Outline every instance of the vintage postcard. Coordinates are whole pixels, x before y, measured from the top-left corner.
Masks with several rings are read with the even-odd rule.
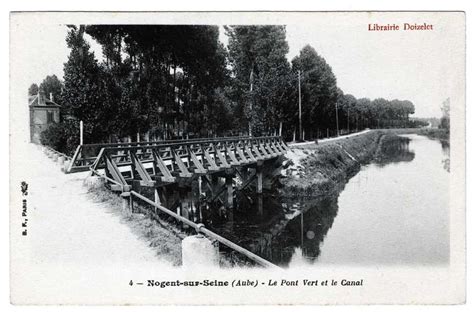
[[[14,305],[59,304],[156,305],[339,304],[463,304],[465,298],[465,12],[430,12],[11,12],[10,25],[10,298]]]

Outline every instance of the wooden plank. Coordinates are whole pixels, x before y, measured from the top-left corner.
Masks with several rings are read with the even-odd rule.
[[[284,149],[285,151],[289,150],[289,146],[282,140],[280,140],[279,143],[283,150]]]
[[[240,191],[244,189],[250,185],[255,179],[257,176],[257,174],[255,173],[251,176],[244,182],[242,184],[238,189]]]
[[[219,189],[215,190],[214,191],[210,200],[206,200],[209,202],[212,202],[216,200],[224,191],[227,187],[226,184],[223,184]]]
[[[225,158],[217,148],[215,148],[215,155],[217,155],[217,157],[221,163],[221,167],[224,168],[231,168],[231,166],[230,166]]]
[[[245,146],[245,150],[250,159],[251,162],[257,162],[257,160],[253,154],[251,150],[248,146]]]
[[[207,169],[210,171],[218,171],[220,170],[215,161],[211,156],[209,152],[206,150],[204,150],[204,157],[209,164],[209,167]]]
[[[252,145],[252,150],[255,154],[256,157],[254,157],[258,160],[263,160],[264,158],[260,153],[256,145]]]
[[[272,158],[272,155],[268,153],[268,152],[265,148],[264,144],[262,143],[257,143],[257,145],[255,147],[261,151],[262,155],[265,159],[269,159]]]
[[[231,161],[231,163],[230,164],[234,166],[239,166],[240,164],[240,163],[237,159],[235,154],[232,150],[231,151],[229,147],[226,147],[227,154],[228,154]]]
[[[277,141],[276,144],[282,151],[283,152],[287,151],[286,150],[284,146],[282,145],[280,141]]]
[[[174,157],[175,162],[177,165],[180,172],[179,171],[178,175],[183,178],[188,178],[192,177],[192,175],[188,170],[188,169],[184,163],[183,162],[180,156],[173,151],[175,150],[172,150],[172,153]]]
[[[82,150],[82,145],[78,145],[72,159],[71,160],[69,166],[66,171],[66,172],[70,172],[73,167],[75,167],[75,162],[80,158],[80,154]],[[102,151],[104,149],[101,149],[101,153]],[[96,160],[97,162],[97,159]]]
[[[270,144],[270,143],[267,142],[265,143],[264,144],[266,148],[268,152],[269,150],[270,155],[272,155],[274,157],[278,156],[278,152],[275,150],[274,150]]]
[[[138,174],[141,180],[141,185],[144,186],[153,186],[156,184],[155,183],[150,176],[138,158],[136,154],[131,151],[130,150],[130,155],[132,163],[132,168],[137,171]]]
[[[279,147],[277,145],[274,140],[273,142],[272,140],[271,145],[273,146],[274,150],[276,150],[278,154],[282,154],[284,151]]]
[[[159,170],[162,176],[160,177],[162,182],[168,182],[170,183],[175,182],[176,178],[172,176],[168,168],[159,154],[154,150],[152,151],[154,158],[154,163]]]
[[[241,159],[240,162],[243,164],[248,164],[250,162],[245,155],[244,151],[238,146],[236,146],[236,150]]]
[[[193,163],[195,167],[194,172],[198,174],[203,174],[207,173],[207,171],[199,160],[195,154],[191,149],[192,148],[188,148],[188,153],[190,157],[192,163]]]
[[[114,180],[119,183],[123,185],[125,185],[127,184],[125,179],[118,168],[116,164],[110,159],[109,155],[105,154],[104,155],[106,162],[106,166],[108,171]]]

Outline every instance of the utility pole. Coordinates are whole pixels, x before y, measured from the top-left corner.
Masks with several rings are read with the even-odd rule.
[[[336,100],[336,127],[337,131],[336,136],[339,136],[339,130],[338,115],[338,104]]]
[[[81,119],[80,124],[80,145],[83,145],[83,122]]]
[[[302,71],[298,70],[298,83],[299,101],[299,133],[300,141],[304,140],[303,139],[302,130],[302,117],[301,100],[301,72]]]

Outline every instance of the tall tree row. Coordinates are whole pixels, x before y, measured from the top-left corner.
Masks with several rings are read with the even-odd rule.
[[[306,140],[335,133],[336,129],[350,131],[367,127],[392,127],[407,126],[408,118],[414,111],[414,105],[409,101],[357,98],[338,89],[336,77],[329,64],[309,45],[305,46],[290,63],[287,58],[289,50],[284,26],[267,25],[251,26],[225,26],[225,32],[229,39],[227,49],[219,40],[219,27],[203,25],[70,25],[66,41],[71,52],[64,66],[64,83],[60,82],[55,76],[47,77],[40,87],[32,84],[30,95],[42,89],[55,94],[55,101],[63,105],[63,111],[69,120],[84,121],[86,142],[151,139],[164,139],[234,135],[266,135],[280,133],[287,139],[291,139],[298,130],[298,82],[301,86],[302,126]],[[87,35],[101,45],[103,61],[98,62],[86,39]]]
[[[238,103],[237,110],[241,121],[240,126],[242,130],[245,126],[249,126],[249,132],[253,135],[260,135],[274,132],[279,126],[280,122],[284,119],[285,109],[288,103],[288,94],[292,80],[291,69],[286,57],[289,50],[284,26],[227,26],[226,33],[229,38],[229,59],[232,70],[233,78],[232,84],[234,93],[234,101]]]

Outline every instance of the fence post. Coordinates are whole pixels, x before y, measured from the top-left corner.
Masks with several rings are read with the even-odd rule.
[[[58,157],[58,162],[60,166],[63,166],[64,165],[65,157],[61,155],[61,156]]]
[[[128,215],[130,215],[132,211],[132,205],[133,201],[130,192],[124,192],[120,194],[120,195],[122,199],[122,211],[126,213]]]
[[[187,268],[202,267],[213,267],[219,265],[219,256],[218,247],[214,246],[213,242],[201,234],[196,234],[198,235],[188,236],[182,240],[182,263],[183,267]]]
[[[69,160],[65,160],[63,166],[62,170],[66,173],[67,173],[68,167],[69,169],[70,162]]]
[[[81,119],[80,124],[80,145],[83,145],[83,122]]]

